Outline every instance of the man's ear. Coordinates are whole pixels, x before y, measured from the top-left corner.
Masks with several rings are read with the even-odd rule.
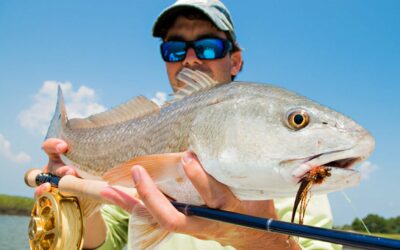
[[[231,72],[230,72],[232,76],[236,76],[240,71],[243,63],[242,55],[241,51],[236,51],[232,53],[231,53],[230,57],[231,63]]]

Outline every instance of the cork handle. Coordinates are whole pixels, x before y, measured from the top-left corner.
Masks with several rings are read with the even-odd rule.
[[[69,195],[76,196],[82,198],[88,198],[97,200],[103,203],[109,203],[109,201],[105,200],[100,194],[104,188],[109,186],[113,188],[123,192],[133,197],[137,197],[137,193],[135,188],[131,188],[120,186],[115,185],[111,186],[106,182],[98,180],[93,180],[83,179],[70,175],[66,175],[61,178],[58,183],[58,187],[59,191],[65,195]],[[28,186],[33,187],[37,187],[36,177],[43,172],[38,169],[30,169],[25,175],[25,182]]]
[[[100,194],[104,188],[109,186],[113,188],[123,192],[133,197],[137,197],[137,193],[135,188],[131,188],[120,186],[115,185],[111,186],[106,182],[98,180],[93,180],[81,179],[71,175],[68,175],[61,178],[59,184],[59,190],[63,193],[85,198],[95,199],[104,203],[109,203],[109,201],[105,200]]]

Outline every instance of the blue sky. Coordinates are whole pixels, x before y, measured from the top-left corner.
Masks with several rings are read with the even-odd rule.
[[[46,162],[46,158],[39,148],[43,139],[41,132],[47,118],[47,110],[52,110],[52,91],[58,82],[67,88],[67,101],[77,114],[83,115],[115,106],[139,94],[154,97],[157,92],[171,93],[159,51],[159,40],[151,37],[151,28],[156,17],[171,1],[154,0],[150,1],[46,1],[42,0],[34,1],[5,0],[0,2],[0,168],[0,193],[29,196],[34,192],[23,185],[23,175],[30,167],[42,167]],[[370,159],[371,169],[368,179],[362,181],[358,187],[346,190],[360,217],[373,212],[387,217],[400,216],[399,180],[400,170],[398,162],[400,134],[400,99],[398,95],[400,88],[400,2],[395,0],[377,1],[360,0],[316,1],[231,1],[223,1],[229,8],[233,16],[240,44],[244,49],[245,67],[238,80],[272,83],[290,89],[346,114],[368,129],[374,136],[377,143],[375,152]],[[330,195],[336,224],[350,223],[355,216],[348,203],[340,193]]]

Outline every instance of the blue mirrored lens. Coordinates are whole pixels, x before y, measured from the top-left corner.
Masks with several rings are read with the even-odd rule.
[[[167,41],[169,42],[164,42],[161,46],[161,52],[164,60],[168,62],[176,62],[181,61],[185,58],[186,54],[186,44],[185,42],[177,41]]]
[[[213,60],[211,59],[221,58],[224,56],[225,48],[223,40],[219,39],[209,38],[211,39],[205,39],[199,40],[194,42],[194,48],[196,52],[197,57],[200,59]]]

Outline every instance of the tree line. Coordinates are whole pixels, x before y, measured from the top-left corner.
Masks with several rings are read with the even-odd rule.
[[[34,201],[32,198],[23,197],[6,195],[0,194],[0,214],[17,215],[22,215],[29,216],[33,207]]]
[[[377,233],[396,234],[400,234],[400,216],[389,218],[387,219],[383,217],[376,214],[368,214],[367,216],[362,219],[368,229],[371,233]],[[361,232],[365,232],[367,231],[362,222],[359,218],[355,218],[351,224],[352,225],[345,225],[340,228],[340,229],[347,230],[352,230]]]

